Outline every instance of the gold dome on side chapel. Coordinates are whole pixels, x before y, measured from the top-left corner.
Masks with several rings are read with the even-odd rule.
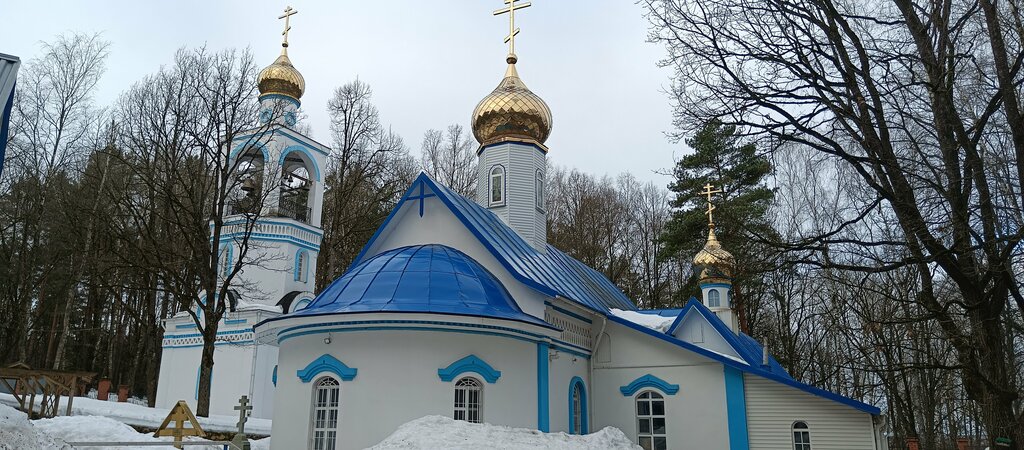
[[[287,47],[285,46],[282,50],[281,54],[273,63],[262,70],[259,74],[257,80],[260,95],[276,94],[288,96],[296,100],[300,99],[304,92],[305,84],[304,79],[300,72],[293,66],[287,54]]]
[[[710,278],[729,278],[732,274],[732,270],[735,265],[735,259],[733,255],[724,249],[715,234],[713,224],[709,229],[707,241],[704,247],[698,252],[693,261],[694,266],[702,268],[701,279]]]
[[[527,88],[519,77],[515,67],[517,60],[515,54],[507,57],[508,67],[504,77],[495,90],[481,100],[474,109],[471,122],[474,135],[481,146],[508,140],[532,141],[542,145],[550,135],[553,119],[550,109],[542,99]]]

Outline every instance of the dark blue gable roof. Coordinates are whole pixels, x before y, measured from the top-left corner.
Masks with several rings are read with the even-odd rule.
[[[432,191],[496,257],[518,280],[548,295],[562,297],[597,311],[606,312],[612,308],[635,310],[635,305],[612,283],[600,273],[548,244],[545,252],[537,251],[491,211],[437,183],[425,174],[421,173],[377,233],[382,231],[396,212],[408,201],[422,201],[423,196],[433,196],[427,191]],[[367,244],[353,263],[353,267],[361,262],[367,250],[375,239],[376,234]]]

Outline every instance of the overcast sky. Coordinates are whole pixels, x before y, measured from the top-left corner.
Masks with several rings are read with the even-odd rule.
[[[307,82],[302,102],[315,138],[330,146],[326,103],[334,88],[358,77],[371,86],[383,121],[399,133],[417,156],[424,131],[454,123],[467,125],[474,105],[497,85],[505,69],[507,16],[494,17],[492,11],[503,6],[502,0],[356,1],[319,1],[287,0],[300,13],[292,17],[289,55]],[[529,88],[546,100],[555,117],[548,161],[599,175],[628,171],[641,179],[666,184],[668,179],[652,172],[669,168],[684,146],[668,142],[664,133],[671,130],[671,102],[666,94],[671,72],[655,65],[665,54],[662,47],[646,42],[648,26],[641,7],[631,1],[533,0],[533,7],[517,11],[516,22],[521,31],[516,40],[519,73]],[[0,31],[0,51],[29,60],[39,52],[39,42],[68,31],[99,32],[112,44],[106,72],[97,92],[97,104],[108,105],[127,86],[171,61],[176,48],[206,45],[211,49],[250,48],[261,65],[270,64],[280,51],[281,23],[277,18],[287,3],[260,1],[11,1],[2,6],[6,20]]]

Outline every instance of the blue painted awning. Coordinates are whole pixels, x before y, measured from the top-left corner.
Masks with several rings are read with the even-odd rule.
[[[402,247],[390,250],[366,259],[350,269],[318,295],[309,306],[288,316],[296,317],[343,313],[389,312],[453,314],[514,320],[552,328],[546,322],[525,313],[521,310],[501,283],[485,268],[469,256],[453,248],[442,245],[432,244]]]

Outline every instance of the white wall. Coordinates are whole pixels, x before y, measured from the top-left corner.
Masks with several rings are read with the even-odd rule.
[[[593,386],[595,410],[591,431],[611,425],[619,428],[635,441],[636,437],[635,396],[643,390],[627,398],[620,391],[620,387],[628,384],[643,375],[652,374],[671,384],[679,384],[679,391],[674,395],[664,395],[667,417],[666,425],[669,448],[687,450],[728,449],[728,431],[723,366],[719,363],[692,353],[674,345],[660,341],[613,322],[609,322],[606,331],[610,339],[601,343],[610,349],[611,362],[594,362]]]
[[[874,448],[872,416],[848,406],[843,405],[758,376],[744,374],[746,405],[747,409],[750,450],[792,449],[791,425],[797,421],[804,421],[809,425],[812,447],[816,450],[869,450]]]
[[[326,352],[359,372],[353,380],[341,382],[340,440],[337,449],[360,449],[376,444],[406,422],[427,415],[435,414],[452,416],[454,382],[441,381],[436,371],[470,354],[476,355],[502,373],[495,384],[484,382],[483,418],[485,422],[528,428],[536,428],[536,344],[503,337],[432,331],[405,331],[390,330],[334,333],[330,345],[323,342],[324,335],[308,335],[289,339],[281,343],[272,436],[272,449],[303,449],[308,447],[312,394],[316,378],[304,384],[295,373]]]
[[[675,336],[680,339],[725,355],[730,355],[740,359],[739,354],[732,347],[704,317],[696,309],[690,309],[687,313],[676,332]]]

